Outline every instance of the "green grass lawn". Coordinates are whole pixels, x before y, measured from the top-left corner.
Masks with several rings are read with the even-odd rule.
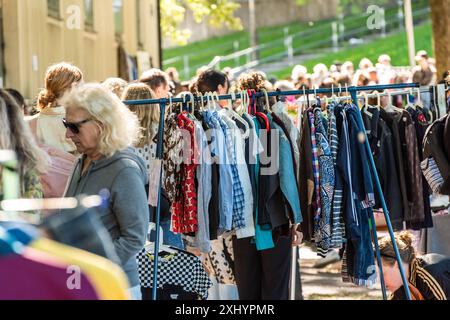
[[[372,42],[355,47],[345,49],[339,52],[320,56],[314,59],[301,63],[306,66],[310,72],[316,63],[323,63],[329,66],[336,61],[352,61],[357,66],[362,58],[366,57],[375,63],[379,56],[385,53],[390,55],[392,60],[391,63],[395,66],[405,66],[409,64],[407,38],[405,32],[399,32],[382,39],[378,39]],[[432,54],[432,35],[431,22],[415,27],[416,50],[425,50]],[[289,67],[274,73],[273,75],[280,79],[289,77],[292,69]]]
[[[296,53],[311,49],[323,48],[331,46],[331,25],[336,19],[334,18],[311,23],[303,22],[295,22],[278,26],[258,28],[258,44],[265,44],[272,43],[270,47],[264,49],[259,52],[259,58],[262,59],[286,52],[286,48],[284,42],[285,29],[288,28],[288,34],[292,35],[302,32],[301,36],[294,37],[293,42],[293,46]],[[222,56],[230,54],[235,51],[233,44],[235,42],[239,42],[239,50],[242,50],[250,46],[249,34],[245,31],[231,33],[220,37],[215,37],[205,40],[196,42],[180,47],[163,49],[163,60],[179,57],[180,59],[169,65],[164,65],[164,69],[170,66],[176,67],[179,71],[182,78],[185,78],[183,70],[184,66],[182,56],[189,55],[190,74],[189,77],[193,76],[197,68],[208,64],[216,56]],[[358,36],[379,32],[379,30],[372,31],[364,27],[367,19],[364,15],[344,17],[345,30],[353,30],[360,27],[362,32]],[[233,67],[244,65],[247,61],[247,57],[243,56],[238,59],[221,63],[220,68],[228,66]],[[397,13],[397,7],[386,9],[385,15],[387,20],[394,18]],[[427,0],[418,0],[414,5],[414,11],[427,6]],[[387,25],[387,31],[397,26],[397,22],[394,21]],[[276,74],[285,74],[285,72],[281,71]]]

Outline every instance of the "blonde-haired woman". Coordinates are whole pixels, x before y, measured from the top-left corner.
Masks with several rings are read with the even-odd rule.
[[[144,159],[149,174],[152,166],[152,162],[156,157],[156,144],[155,139],[158,131],[160,116],[160,110],[159,105],[152,105],[146,104],[144,105],[130,105],[129,109],[136,114],[139,120],[142,131],[141,139],[135,143],[135,153]],[[163,244],[179,248],[184,250],[184,245],[181,236],[170,231],[170,204],[163,187],[161,202],[161,225],[163,229]],[[156,95],[149,86],[143,83],[133,83],[126,88],[122,96],[122,100],[141,100],[156,99]],[[151,206],[151,212],[153,217],[155,208]],[[155,221],[154,216],[151,221]]]
[[[113,78],[108,78],[101,84],[111,91],[117,96],[120,98],[128,84],[124,79],[118,78]]]
[[[408,230],[395,234],[395,239],[408,283],[411,295],[413,300],[450,300],[450,258],[433,253],[421,256],[417,256],[413,245],[413,236]],[[390,299],[395,300],[406,300],[406,296],[393,245],[389,236],[386,236],[378,241],[386,287],[391,293]]]
[[[144,105],[132,105],[128,106],[129,110],[136,114],[139,120],[142,130],[142,134],[140,140],[135,145],[137,153],[143,157],[147,165],[147,169],[150,169],[151,160],[156,157],[156,144],[154,140],[158,130],[160,114],[159,105],[152,105],[146,104]],[[156,95],[146,84],[140,83],[133,83],[126,87],[122,95],[122,100],[143,100],[156,99]]]
[[[130,112],[117,96],[99,84],[84,84],[73,89],[64,99],[63,104],[66,109],[66,117],[63,121],[66,128],[66,136],[72,140],[81,156],[78,161],[69,182],[66,196],[70,197],[82,194],[93,195],[107,190],[109,194],[109,205],[102,209],[101,217],[112,238],[117,253],[121,261],[121,265],[128,277],[130,284],[130,293],[136,300],[141,298],[136,257],[137,253],[143,248],[145,241],[149,220],[149,213],[145,186],[148,182],[147,171],[144,161],[133,152],[132,147],[139,137],[139,122],[137,116]]]

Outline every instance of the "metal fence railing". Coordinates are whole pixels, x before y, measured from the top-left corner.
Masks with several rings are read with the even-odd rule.
[[[380,28],[372,29],[368,28],[366,22],[369,14],[365,13],[344,19],[330,20],[313,29],[307,29],[293,32],[289,27],[281,30],[269,30],[259,33],[260,38],[281,34],[279,38],[261,44],[255,47],[240,49],[243,42],[247,43],[248,39],[241,38],[212,47],[207,48],[191,54],[172,57],[163,61],[164,67],[176,65],[182,67],[182,74],[185,79],[189,79],[197,69],[205,65],[214,68],[230,67],[239,71],[254,68],[259,65],[286,59],[289,65],[293,64],[295,57],[315,49],[330,49],[335,52],[344,47],[348,47],[354,42],[363,42],[366,38],[383,37],[388,34],[403,29],[402,17],[394,6],[383,11],[383,19]],[[430,8],[428,6],[419,8],[413,12],[415,24],[419,24],[429,19]],[[209,63],[198,63],[202,57],[210,57],[212,52],[216,52],[219,50],[226,53],[220,56],[214,56]],[[257,59],[253,59],[256,55]]]

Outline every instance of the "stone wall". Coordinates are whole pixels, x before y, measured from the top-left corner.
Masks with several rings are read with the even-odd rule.
[[[295,0],[256,0],[256,6],[257,26],[262,27],[273,26],[297,21],[304,22],[315,21],[333,17],[335,16],[339,0],[317,0],[309,1],[309,4],[301,7],[297,5]],[[216,29],[208,25],[206,21],[200,24],[196,23],[191,12],[187,9],[185,21],[180,27],[192,30],[192,35],[188,42],[193,42],[209,38],[215,36],[221,36],[233,32],[225,28]],[[236,11],[236,16],[240,18],[245,29],[248,29],[249,15],[247,0],[240,0],[241,8]],[[165,40],[164,47],[170,46],[169,42]]]

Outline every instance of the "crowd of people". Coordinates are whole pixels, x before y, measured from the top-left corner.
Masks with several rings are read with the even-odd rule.
[[[368,59],[361,60],[357,70],[351,62],[335,63],[329,68],[322,64],[317,64],[311,74],[304,66],[293,67],[291,79],[277,81],[268,78],[261,72],[252,72],[240,75],[236,80],[226,73],[204,68],[190,82],[181,82],[176,70],[172,68],[166,72],[154,68],[143,73],[139,79],[131,83],[117,78],[110,78],[100,83],[84,83],[83,71],[71,64],[61,63],[49,67],[45,77],[45,87],[39,95],[35,109],[28,107],[20,93],[15,90],[0,90],[0,149],[11,149],[15,151],[19,160],[21,197],[32,198],[70,197],[85,194],[98,194],[107,189],[109,193],[109,204],[100,217],[111,237],[122,268],[128,277],[130,295],[136,299],[140,298],[138,273],[135,257],[145,244],[152,209],[148,205],[148,177],[156,155],[155,137],[160,119],[159,109],[146,105],[126,106],[122,100],[156,99],[188,92],[213,92],[224,94],[230,91],[247,89],[288,90],[303,87],[329,87],[333,86],[383,84],[412,81],[427,85],[436,83],[437,77],[432,61],[424,51],[420,51],[417,57],[418,65],[414,70],[397,72],[391,65],[391,58],[387,55],[381,55],[375,65]],[[164,229],[164,242],[182,248],[184,244],[180,235],[170,232],[170,218],[162,189],[162,225]]]

